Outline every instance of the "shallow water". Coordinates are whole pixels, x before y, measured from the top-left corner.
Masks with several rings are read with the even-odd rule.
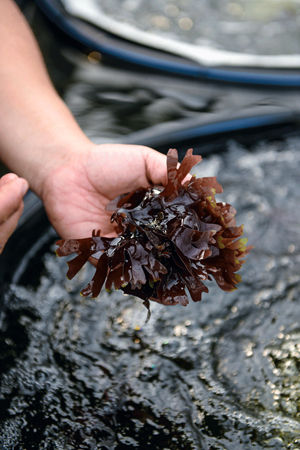
[[[216,175],[224,188],[224,194],[220,198],[233,204],[238,211],[237,222],[245,224],[245,232],[254,248],[242,269],[243,281],[235,293],[224,293],[211,282],[209,294],[204,295],[201,303],[173,307],[151,304],[152,317],[145,325],[146,311],[140,300],[117,292],[109,294],[104,291],[97,300],[79,297],[79,291],[94,270],[90,267],[85,269],[71,282],[65,278],[67,267],[65,261],[54,256],[53,231],[46,232],[37,245],[35,252],[18,271],[15,281],[6,292],[0,326],[0,448],[96,449],[250,449],[254,448],[297,449],[300,445],[300,386],[299,382],[300,358],[300,252],[299,205],[300,138],[292,138],[276,143],[261,142],[251,153],[232,141],[224,154],[207,158],[195,170],[198,176]]]
[[[166,37],[181,41],[238,52],[271,55],[300,53],[299,32],[300,16],[300,6],[298,0],[232,0],[171,0],[166,2],[142,0],[126,0],[122,2],[107,0],[96,0],[103,11],[115,20],[123,21],[141,29]]]

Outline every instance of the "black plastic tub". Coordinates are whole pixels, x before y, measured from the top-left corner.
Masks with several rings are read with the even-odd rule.
[[[206,143],[202,149],[202,137],[198,138],[197,151],[203,154],[204,160],[195,171],[200,176],[216,175],[224,188],[222,200],[231,202],[237,209],[237,222],[245,224],[245,233],[254,249],[249,255],[242,271],[243,280],[236,292],[226,294],[210,283],[210,291],[200,303],[169,308],[153,303],[151,320],[145,325],[146,312],[140,300],[117,292],[102,292],[97,300],[79,297],[79,291],[92,274],[94,268],[88,267],[71,281],[65,279],[66,263],[54,255],[55,232],[50,226],[40,203],[30,195],[26,199],[26,213],[21,224],[0,259],[4,279],[1,290],[0,344],[0,447],[6,449],[18,448],[99,449],[231,449],[250,448],[291,449],[299,447],[299,366],[300,330],[299,326],[300,262],[299,199],[300,131],[290,123],[276,138],[265,129],[263,138],[249,132],[247,144],[236,141],[234,130],[223,140],[223,152],[212,152],[213,138],[210,134],[210,148],[205,157]],[[192,144],[181,139],[168,142],[170,147],[178,147],[181,152]],[[153,135],[153,144],[164,151],[166,142],[160,147]]]

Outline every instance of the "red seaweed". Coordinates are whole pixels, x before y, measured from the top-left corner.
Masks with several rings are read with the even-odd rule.
[[[223,291],[233,291],[241,278],[236,272],[241,268],[245,256],[251,248],[246,246],[247,239],[241,237],[243,233],[243,226],[236,226],[235,215],[237,211],[229,204],[216,201],[215,196],[224,190],[214,177],[186,178],[192,167],[202,160],[201,156],[194,155],[189,148],[179,168],[177,150],[169,149],[167,156],[167,168],[168,178],[167,185],[139,189],[121,196],[110,203],[108,209],[114,210],[111,219],[118,237],[112,238],[101,237],[99,232],[94,230],[91,237],[58,241],[57,256],[64,256],[76,253],[76,257],[69,262],[68,278],[73,278],[85,263],[92,257],[96,258],[96,270],[92,279],[80,294],[97,298],[104,284],[106,289],[121,289],[126,293],[142,298],[149,309],[149,299],[165,305],[181,304],[185,306],[189,303],[187,289],[193,302],[200,302],[203,291],[207,293],[208,289],[204,282],[213,278]]]

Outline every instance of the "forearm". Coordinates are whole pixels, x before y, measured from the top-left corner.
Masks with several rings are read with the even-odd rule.
[[[0,157],[10,169],[28,180],[32,189],[40,196],[44,179],[49,172],[70,157],[72,153],[76,153],[82,148],[91,144],[79,127],[68,109],[59,97],[52,85],[45,68],[40,52],[29,27],[12,0],[0,0],[0,69]]]

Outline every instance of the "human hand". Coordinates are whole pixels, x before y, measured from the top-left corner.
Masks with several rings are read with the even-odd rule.
[[[41,194],[49,219],[60,236],[64,238],[79,238],[91,236],[93,229],[101,229],[101,235],[107,236],[113,234],[113,227],[110,221],[111,212],[105,210],[106,205],[113,199],[119,195],[141,187],[146,187],[152,184],[166,184],[167,179],[166,162],[166,157],[155,150],[142,146],[115,144],[106,144],[98,145],[92,144],[81,152],[70,153],[70,157],[61,166],[54,169],[50,172],[44,182]]]
[[[23,202],[22,200],[28,188],[28,184],[26,180],[18,177],[17,175],[10,173],[0,177],[0,253],[2,253],[4,246],[16,227],[23,210]]]

